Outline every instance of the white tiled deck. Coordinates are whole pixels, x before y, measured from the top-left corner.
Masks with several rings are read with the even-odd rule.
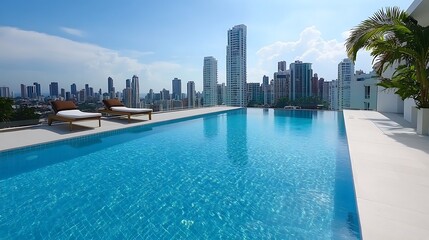
[[[429,239],[429,137],[417,135],[414,129],[398,114],[383,114],[378,112],[346,110],[344,113],[354,178],[363,239],[367,240],[378,239]]]
[[[344,113],[351,158],[362,232],[364,240],[381,239],[428,239],[429,233],[429,137],[417,135],[407,122],[398,115],[392,114],[382,114],[377,112],[346,110]],[[125,119],[103,119],[100,129],[97,121],[78,122],[73,127],[73,131],[69,132],[67,124],[59,124],[51,126],[44,125],[35,127],[10,130],[0,130],[0,151],[10,149],[69,138],[151,123],[159,122],[211,113],[237,109],[229,107],[215,107],[154,114],[151,121],[147,121],[147,116],[135,117],[131,124]]]

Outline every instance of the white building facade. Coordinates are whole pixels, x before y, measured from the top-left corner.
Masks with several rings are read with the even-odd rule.
[[[345,59],[339,63],[338,66],[338,109],[335,110],[349,109],[350,107],[351,89],[350,90],[351,84],[351,82],[354,75],[354,63],[349,59]]]
[[[378,88],[377,84],[379,80],[375,72],[373,71],[369,73],[365,73],[362,71],[357,71],[351,83],[350,107],[351,109],[370,110],[376,110],[377,106],[377,96]]]
[[[203,75],[203,100],[204,106],[213,106],[217,105],[217,82],[218,78],[217,71],[217,61],[214,57],[210,56],[204,58]]]
[[[227,55],[226,59],[227,97],[227,105],[232,106],[239,106],[244,107],[247,103],[247,96],[246,92],[247,84],[247,66],[246,61],[247,57],[247,47],[246,43],[247,27],[244,25],[237,25],[228,31],[228,36]]]
[[[187,86],[187,92],[188,108],[195,108],[196,99],[195,84],[193,81],[188,81]]]

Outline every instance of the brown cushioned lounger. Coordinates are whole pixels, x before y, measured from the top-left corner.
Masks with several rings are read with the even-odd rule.
[[[78,109],[76,105],[71,101],[52,101],[51,104],[55,114],[49,115],[48,118],[48,125],[51,125],[54,120],[58,121],[67,122],[69,123],[69,128],[71,132],[72,128],[72,122],[78,121],[89,120],[98,120],[99,122],[99,127],[101,127],[101,114],[99,113],[93,113],[83,112],[79,110]]]
[[[113,115],[127,115],[128,117],[128,122],[130,122],[130,119],[131,115],[137,115],[148,114],[149,120],[151,120],[152,109],[138,108],[131,108],[125,107],[125,105],[117,99],[106,99],[102,101],[105,106],[105,109],[99,110],[99,112],[108,114]]]

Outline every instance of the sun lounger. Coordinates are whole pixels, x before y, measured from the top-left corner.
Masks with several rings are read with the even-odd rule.
[[[76,105],[71,101],[52,101],[51,104],[55,114],[49,115],[48,118],[48,125],[51,125],[54,120],[58,121],[67,122],[69,123],[69,128],[71,132],[72,128],[72,122],[78,121],[89,120],[98,120],[99,122],[99,127],[101,127],[101,113],[93,113],[83,112],[79,110],[78,109]]]
[[[148,114],[149,120],[151,120],[152,109],[140,108],[131,108],[125,107],[125,105],[121,103],[118,99],[106,99],[102,101],[105,106],[105,109],[99,110],[99,112],[108,114],[113,115],[127,115],[128,117],[128,122],[130,122],[131,115],[137,115]]]

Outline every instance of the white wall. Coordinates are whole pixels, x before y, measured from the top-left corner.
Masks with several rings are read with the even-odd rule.
[[[414,100],[409,98],[404,100],[404,119],[411,123],[413,127],[416,127],[417,121],[417,112],[415,107],[416,105]]]
[[[377,97],[378,85],[377,87],[378,80],[375,76],[375,73],[368,73],[370,74],[362,73],[356,73],[351,83],[350,108],[355,109],[365,110],[365,103],[369,103],[369,107],[368,110],[376,110],[377,106]],[[369,98],[365,98],[365,86],[370,86],[370,94]]]
[[[398,95],[394,94],[395,90],[396,89],[386,89],[382,87],[378,86],[377,107],[377,111],[381,112],[394,113],[404,113],[404,103]]]

